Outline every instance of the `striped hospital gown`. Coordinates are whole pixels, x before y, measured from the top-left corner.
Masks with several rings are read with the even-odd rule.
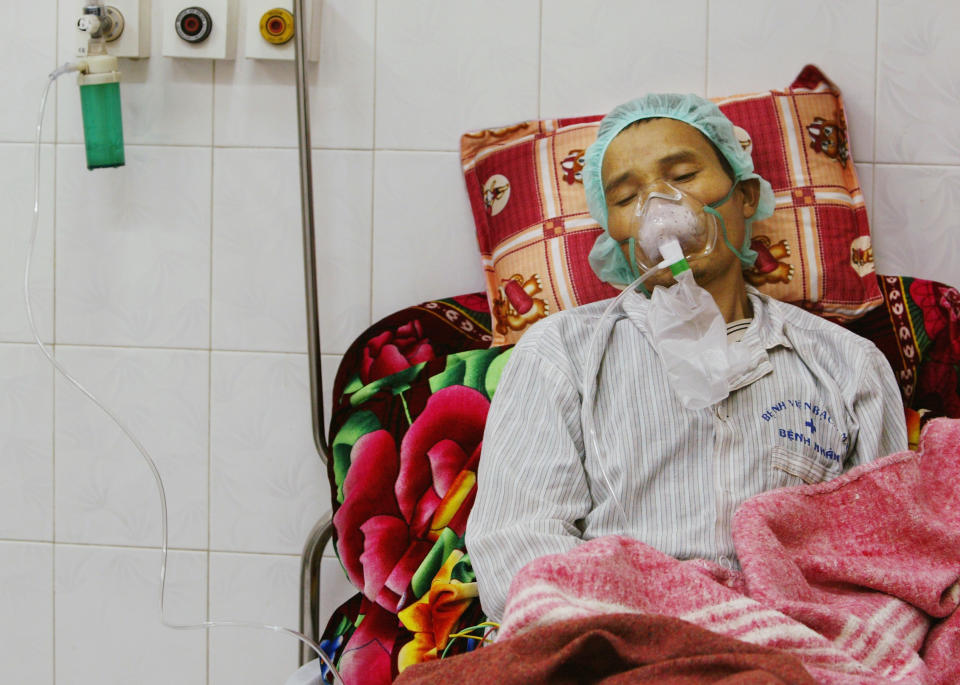
[[[511,578],[523,565],[539,556],[567,551],[581,541],[615,533],[634,537],[676,558],[706,558],[731,567],[737,566],[730,525],[735,508],[751,495],[774,488],[828,480],[851,467],[907,447],[900,391],[887,361],[871,342],[819,317],[748,288],[754,318],[739,344],[749,348],[753,365],[733,383],[728,399],[698,411],[685,409],[672,390],[645,328],[647,299],[633,294],[605,321],[601,338],[609,331],[608,345],[597,379],[595,421],[598,450],[584,434],[582,419],[582,384],[589,340],[608,301],[554,314],[530,328],[514,350],[498,386],[488,418],[478,476],[478,495],[467,525],[466,542],[478,579],[482,606],[490,618],[501,618]]]

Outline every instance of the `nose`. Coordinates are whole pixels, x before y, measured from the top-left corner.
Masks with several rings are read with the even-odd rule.
[[[636,216],[642,215],[649,201],[655,198],[663,199],[679,203],[682,199],[682,195],[680,191],[665,181],[660,181],[652,184],[646,188],[639,194],[639,198],[636,210]]]

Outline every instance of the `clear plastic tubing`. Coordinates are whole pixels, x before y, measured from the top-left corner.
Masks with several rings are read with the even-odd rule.
[[[635,291],[648,279],[661,270],[671,266],[671,260],[665,259],[645,272],[612,300],[602,314],[591,336],[587,349],[587,362],[585,366],[581,383],[583,391],[583,401],[581,419],[606,487],[615,501],[624,525],[624,530],[629,529],[629,521],[621,502],[603,466],[603,456],[600,449],[594,418],[594,411],[598,376],[607,345],[607,339],[612,334],[613,326],[604,332],[604,324],[614,310],[630,292]]]
[[[319,644],[300,632],[286,627],[247,621],[229,620],[206,621],[194,624],[178,624],[168,621],[165,616],[165,587],[168,547],[167,503],[163,483],[155,462],[141,443],[125,424],[108,408],[104,405],[57,361],[41,340],[34,321],[29,288],[30,280],[30,270],[39,224],[40,144],[43,118],[50,86],[63,74],[81,70],[81,64],[66,63],[51,73],[42,95],[36,132],[34,162],[34,210],[24,276],[24,294],[28,321],[34,340],[48,360],[62,376],[100,408],[122,431],[137,449],[153,475],[158,491],[161,508],[161,556],[159,586],[159,617],[162,624],[175,630],[201,630],[226,627],[260,629],[292,635],[315,651],[320,661],[330,669],[337,684],[343,685],[343,681],[338,672]]]

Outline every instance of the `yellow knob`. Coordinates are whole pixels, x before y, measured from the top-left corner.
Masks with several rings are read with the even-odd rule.
[[[283,44],[289,41],[294,35],[294,17],[290,12],[282,8],[273,8],[264,13],[260,20],[259,26],[262,37],[267,41],[273,44]]]

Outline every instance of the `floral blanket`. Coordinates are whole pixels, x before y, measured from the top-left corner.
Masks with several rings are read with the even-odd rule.
[[[477,293],[408,307],[377,322],[355,341],[343,358],[335,381],[330,438],[334,457],[329,465],[337,556],[358,594],[334,613],[321,639],[329,655],[338,663],[347,683],[387,684],[409,665],[472,650],[481,643],[484,622],[468,552],[463,545],[463,527],[474,497],[476,468],[487,411],[510,347],[491,348],[490,314],[485,294]],[[914,445],[923,422],[937,416],[960,416],[957,373],[960,368],[960,295],[955,289],[928,281],[878,276],[885,304],[846,326],[874,341],[887,357],[900,383]]]
[[[333,498],[336,550],[348,578],[361,592],[333,616],[322,641],[347,683],[386,684],[409,665],[472,649],[479,644],[479,638],[450,639],[450,635],[483,622],[473,571],[463,543],[465,523],[476,492],[476,471],[488,408],[509,350],[490,347],[489,314],[484,296],[472,295],[426,303],[400,312],[376,324],[350,348],[340,366],[332,424],[330,476]]]
[[[918,452],[899,453],[857,468],[829,482],[761,493],[743,504],[734,516],[733,535],[743,571],[732,571],[702,560],[677,561],[638,541],[616,536],[587,541],[566,554],[541,557],[520,570],[511,587],[498,641],[511,639],[531,629],[560,621],[610,613],[631,612],[675,617],[737,640],[784,651],[798,658],[817,682],[829,684],[878,683],[954,684],[960,682],[960,473],[960,419],[937,419],[925,426]]]
[[[934,281],[892,276],[877,276],[884,299],[884,306],[878,307],[859,319],[845,324],[847,328],[873,341],[888,359],[900,385],[905,407],[928,417],[944,416],[960,417],[960,375],[960,292],[955,288]]]

